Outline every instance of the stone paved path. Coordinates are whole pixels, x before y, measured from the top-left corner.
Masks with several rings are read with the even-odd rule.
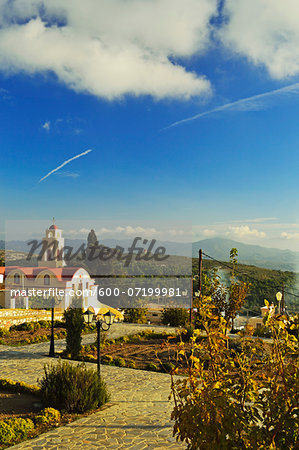
[[[186,446],[176,442],[172,435],[172,425],[170,421],[170,414],[173,407],[173,402],[168,400],[170,389],[170,375],[109,366],[101,366],[102,373],[111,394],[111,401],[106,409],[67,425],[44,434],[34,439],[17,445],[11,448],[18,449],[38,450],[47,449],[124,449],[182,449]],[[14,348],[0,345],[0,358],[1,376],[36,384],[38,379],[42,374],[44,364],[52,359],[45,356],[49,347],[49,343],[42,343],[33,345]],[[64,341],[56,341],[56,350],[64,348]],[[126,325],[122,328],[114,329],[114,333],[124,333]],[[84,340],[94,340],[94,336],[85,336]],[[86,364],[94,368],[95,364]]]

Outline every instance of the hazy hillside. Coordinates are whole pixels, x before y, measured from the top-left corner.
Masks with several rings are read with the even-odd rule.
[[[228,261],[230,249],[234,247],[238,249],[238,261],[244,264],[255,265],[261,267],[272,269],[295,271],[299,271],[299,252],[293,252],[289,250],[283,250],[272,248],[268,248],[256,245],[250,245],[241,243],[233,240],[221,238],[214,238],[193,242],[193,257],[198,257],[198,252],[201,247],[204,252],[216,259],[223,261]]]
[[[256,245],[250,245],[238,242],[233,240],[221,238],[214,238],[197,241],[192,244],[192,257],[198,257],[198,251],[201,247],[204,252],[216,259],[222,261],[228,261],[230,249],[236,246],[239,255],[238,259],[240,263],[258,266],[271,269],[284,270],[299,272],[299,252],[293,252],[289,250],[283,250],[272,248],[268,248]],[[180,256],[190,256],[191,252],[191,244],[186,244],[182,243],[157,241],[156,246],[165,246],[169,254]],[[115,239],[104,239],[99,242],[109,247],[113,247],[120,246],[126,249],[132,245],[132,239],[117,240]],[[28,252],[30,248],[25,241],[10,241],[6,243],[6,250],[13,250],[19,252]],[[65,239],[65,246],[72,246],[75,252],[83,243],[86,244],[86,240],[82,239]],[[0,241],[0,249],[4,249],[4,241]]]
[[[250,283],[250,289],[244,306],[250,310],[250,313],[260,314],[260,307],[264,305],[265,298],[270,302],[276,304],[276,293],[285,289],[285,302],[289,312],[299,312],[299,274],[293,272],[261,268],[251,265],[237,264],[237,278],[241,281]],[[218,268],[218,274],[221,278],[222,283],[229,285],[231,275],[231,271],[228,267],[229,263],[217,263],[208,259],[203,261],[203,272],[211,275],[211,269]],[[198,274],[198,259],[193,257],[193,275]],[[194,290],[198,289],[197,279],[194,282]]]

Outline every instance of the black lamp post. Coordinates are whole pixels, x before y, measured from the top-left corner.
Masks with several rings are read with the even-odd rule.
[[[96,324],[97,332],[97,369],[99,377],[100,375],[100,342],[101,330],[105,331],[109,330],[114,320],[115,315],[110,311],[110,310],[102,316],[104,318],[100,318],[93,321],[94,315],[90,310],[86,310],[83,315],[85,322],[89,324],[94,323]]]
[[[51,315],[51,331],[50,344],[49,357],[55,357],[54,335],[54,309],[60,302],[60,298],[55,299],[53,296],[52,300]]]

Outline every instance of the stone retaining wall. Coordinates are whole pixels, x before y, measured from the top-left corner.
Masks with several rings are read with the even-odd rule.
[[[20,324],[26,322],[36,322],[40,320],[51,320],[51,311],[43,310],[33,310],[11,309],[0,309],[0,327],[8,329],[10,326]],[[55,320],[61,320],[63,316],[61,312],[55,312]]]

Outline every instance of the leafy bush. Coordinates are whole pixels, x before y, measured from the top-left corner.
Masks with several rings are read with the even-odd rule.
[[[95,409],[108,401],[109,397],[107,390],[106,385],[98,375],[97,371],[86,368],[85,364],[74,365],[67,362],[59,360],[58,364],[49,364],[45,365],[44,370],[45,374],[39,383],[41,388],[42,398],[46,406],[49,406],[59,410],[64,410],[68,412],[81,413]]]
[[[172,363],[168,361],[162,363],[160,363],[160,367],[161,371],[165,371],[163,372],[169,373],[171,372],[175,369],[175,365]]]
[[[96,357],[92,355],[86,355],[88,356],[84,356],[84,361],[87,362],[91,362],[93,363],[97,361],[97,357]]]
[[[36,424],[45,425],[54,425],[59,424],[61,419],[61,415],[59,411],[53,408],[45,408],[39,414],[35,416],[34,420]]]
[[[66,328],[66,322],[64,321],[58,320],[54,320],[54,328]],[[50,323],[50,328],[51,326],[51,321]]]
[[[158,371],[158,369],[157,365],[151,362],[149,362],[148,364],[147,362],[145,369],[149,371]]]
[[[136,334],[136,335],[129,336],[129,341],[135,343],[137,343],[141,341],[142,340],[142,336],[140,334]]]
[[[145,324],[147,323],[147,319],[146,315],[148,310],[145,308],[128,308],[130,309],[125,309],[124,314],[124,322],[133,323]]]
[[[0,390],[7,391],[9,391],[21,393],[27,393],[36,395],[40,394],[40,389],[39,387],[34,385],[30,385],[24,382],[14,381],[10,379],[6,379],[2,378],[1,380],[0,378]]]
[[[253,336],[259,337],[270,338],[271,338],[271,329],[270,331],[269,327],[263,326],[259,328],[254,329]]]
[[[133,370],[136,366],[134,361],[132,360],[126,360],[126,366],[129,368],[133,368]]]
[[[12,419],[0,420],[0,440],[1,444],[9,444],[17,440],[25,439],[34,429],[34,424],[31,419],[15,418],[10,418]]]
[[[67,335],[66,336],[66,352],[71,354],[71,358],[76,358],[79,356],[81,349],[81,344],[82,338],[81,336],[84,323],[83,310],[80,308],[69,308],[64,311],[64,316],[66,328]]]
[[[113,357],[109,355],[105,355],[101,357],[101,363],[108,365],[114,364],[113,363]]]
[[[16,440],[16,435],[13,429],[6,421],[2,420],[0,420],[0,442],[3,444],[9,444],[15,440]]]
[[[187,326],[185,326],[183,330],[182,330],[180,335],[183,342],[188,342],[192,336],[194,331],[194,327],[189,325]]]
[[[2,328],[1,326],[0,331],[0,337],[3,337],[8,335],[9,333],[9,332],[6,328]]]
[[[187,444],[187,448],[207,450],[212,449],[293,449],[298,448],[299,440],[298,420],[299,402],[298,394],[299,382],[298,340],[288,333],[286,323],[280,318],[267,316],[265,325],[271,329],[274,343],[265,345],[263,341],[246,337],[240,337],[240,349],[227,349],[227,321],[222,317],[215,314],[215,308],[210,297],[202,297],[200,311],[202,326],[206,334],[205,339],[196,339],[201,331],[196,329],[187,350],[184,343],[180,343],[177,356],[188,362],[187,378],[176,380],[171,373],[172,383],[171,387],[175,402],[175,406],[171,416],[174,421],[174,436]],[[208,371],[205,366],[204,361],[208,362]]]
[[[51,326],[51,322],[47,320],[39,320],[38,322],[41,328],[50,328]]]
[[[170,326],[178,327],[179,326],[183,326],[188,322],[189,318],[188,311],[184,308],[168,308],[163,310],[162,317],[162,323],[166,325],[170,324]]]
[[[34,331],[35,329],[35,323],[33,322],[25,322],[17,325],[13,325],[10,327],[10,331]]]
[[[115,358],[114,358],[113,362],[115,363],[113,364],[119,367],[125,367],[126,365],[126,364],[125,360],[121,357],[117,357]]]

